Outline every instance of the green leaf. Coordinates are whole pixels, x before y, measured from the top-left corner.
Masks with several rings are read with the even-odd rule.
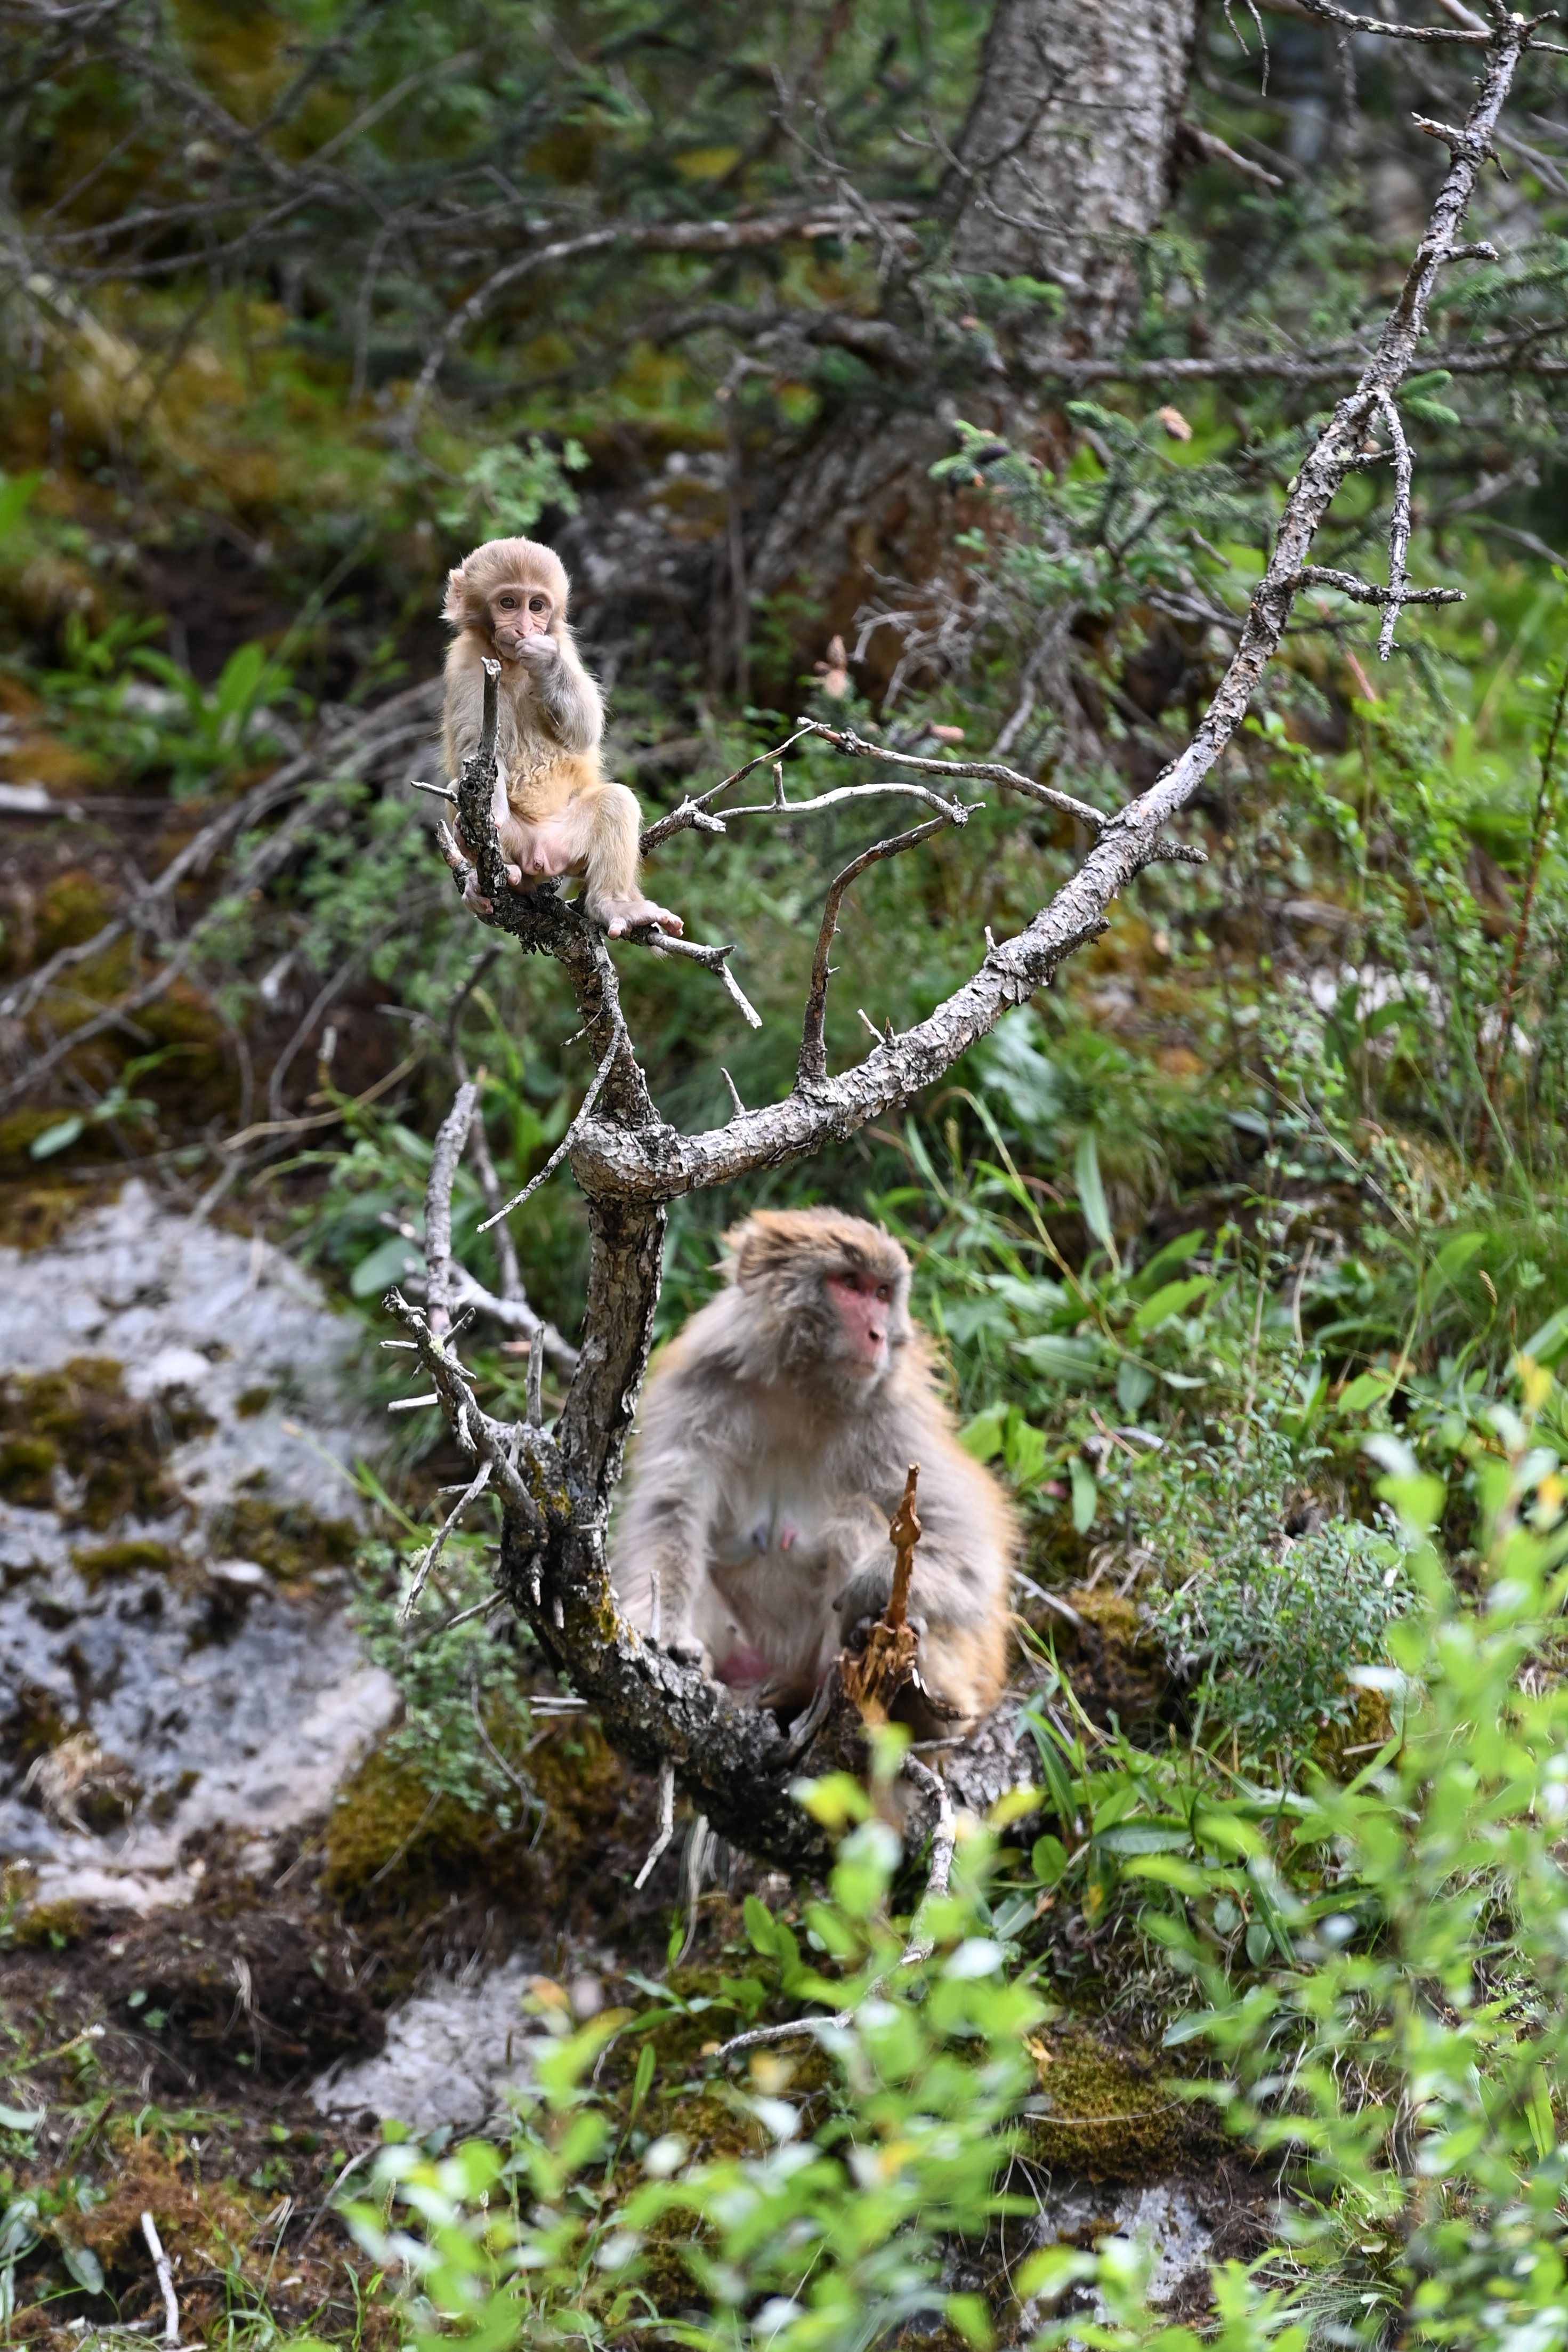
[[[1214,1276],[1199,1275],[1166,1284],[1138,1307],[1127,1328],[1130,1338],[1145,1336],[1184,1311],[1214,1286]]]
[[[69,1147],[84,1131],[88,1122],[84,1114],[73,1114],[37,1136],[29,1148],[29,1156],[36,1160],[44,1160]]]
[[[1101,1848],[1119,1855],[1180,1853],[1191,1848],[1191,1836],[1185,1824],[1164,1825],[1147,1822],[1126,1822],[1106,1830],[1096,1841]]]
[[[1030,1866],[1033,1876],[1043,1886],[1048,1888],[1055,1885],[1064,1874],[1068,1859],[1066,1847],[1057,1836],[1047,1833],[1036,1840],[1031,1849]]]
[[[995,2334],[987,2303],[979,2294],[969,2292],[949,2294],[945,2306],[947,2322],[973,2352],[990,2352],[995,2341]]]
[[[422,1251],[417,1242],[411,1242],[400,1235],[392,1235],[382,1244],[356,1266],[350,1277],[350,1287],[352,1296],[361,1298],[378,1295],[401,1279],[411,1266],[417,1267],[422,1262]]]
[[[1096,1380],[1102,1366],[1102,1351],[1098,1341],[1046,1333],[1015,1343],[1015,1352],[1036,1371],[1050,1374],[1079,1386]]]
[[[1163,1246],[1130,1281],[1129,1289],[1134,1298],[1146,1298],[1174,1275],[1175,1271],[1202,1246],[1207,1237],[1201,1229],[1176,1237]]]
[[[11,477],[0,476],[0,539],[6,537],[17,528],[42,478],[41,472],[34,471],[27,474]]]
[[[1016,1486],[1021,1488],[1037,1481],[1044,1470],[1047,1449],[1045,1435],[1026,1421],[1015,1409],[1010,1414],[1005,1440],[1005,1456],[1008,1471]]]
[[[983,1464],[990,1461],[1002,1450],[1009,1407],[995,1404],[976,1415],[958,1432],[958,1444],[973,1459]]]
[[[1358,1413],[1382,1402],[1391,1395],[1398,1384],[1394,1375],[1387,1370],[1375,1370],[1362,1374],[1348,1383],[1338,1400],[1339,1409],[1344,1412]]]
[[[1568,1346],[1568,1304],[1555,1311],[1523,1345],[1520,1352],[1524,1356],[1546,1367],[1552,1367]]]
[[[1092,1129],[1082,1136],[1074,1158],[1074,1178],[1080,1208],[1091,1234],[1114,1260],[1115,1244],[1099,1165],[1096,1141]]]
[[[1433,1262],[1435,1271],[1450,1282],[1454,1282],[1463,1270],[1485,1245],[1485,1236],[1476,1233],[1466,1233],[1450,1237],[1437,1252]]]
[[[1543,2162],[1552,2154],[1557,2139],[1553,2115],[1551,2084],[1543,2066],[1538,2065],[1533,2073],[1526,2111],[1526,2115],[1537,2157]]]
[[[655,2055],[652,2042],[645,2042],[639,2054],[632,2087],[630,2113],[633,2118],[640,2111],[653,2081],[656,2063]]]
[[[1074,1455],[1069,1465],[1071,1487],[1071,1513],[1074,1528],[1079,1534],[1086,1534],[1092,1524],[1097,1508],[1098,1488],[1093,1474],[1080,1455]]]
[[[1218,2012],[1209,2009],[1190,2012],[1176,2019],[1166,2029],[1162,2036],[1162,2046],[1171,2048],[1207,2036],[1217,2021]]]
[[[77,2284],[92,2295],[101,2294],[104,2288],[103,2272],[98,2257],[91,2249],[70,2239],[57,2223],[56,2237],[66,2268]]]
[[[261,644],[252,641],[237,648],[225,663],[214,690],[214,706],[220,718],[228,719],[243,715],[255,699],[263,682],[267,666],[267,655]]]
[[[1131,1358],[1126,1358],[1119,1364],[1116,1380],[1116,1395],[1119,1409],[1132,1421],[1135,1421],[1156,1384],[1155,1375]]]
[[[15,2131],[29,2131],[37,2129],[43,2121],[47,2110],[0,2105],[0,2127]]]

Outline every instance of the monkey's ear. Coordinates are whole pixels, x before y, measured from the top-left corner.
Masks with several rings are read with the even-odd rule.
[[[467,612],[466,582],[463,564],[452,569],[448,574],[443,613],[444,618],[452,625],[458,626],[465,621]]]

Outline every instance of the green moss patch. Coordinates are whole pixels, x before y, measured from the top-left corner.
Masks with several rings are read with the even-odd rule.
[[[1030,2042],[1046,2111],[1030,2118],[1029,2152],[1045,2165],[1095,2180],[1138,2181],[1155,2179],[1189,2164],[1218,2137],[1170,2086],[1170,2068],[1148,2053],[1109,2044],[1076,2024]]]
[[[9,1930],[9,1941],[25,1949],[64,1949],[80,1940],[86,1929],[78,1905],[68,1899],[35,1904],[26,1908]]]
[[[103,1532],[127,1516],[152,1521],[179,1509],[183,1497],[166,1472],[163,1458],[169,1444],[204,1433],[214,1426],[209,1414],[176,1393],[150,1402],[126,1394],[120,1364],[109,1358],[80,1357],[54,1372],[12,1378],[0,1384],[0,1476],[9,1452],[11,1483],[3,1488],[11,1501],[23,1499],[16,1487],[27,1487],[45,1503],[44,1471],[62,1467],[81,1486],[80,1499],[68,1514],[68,1523]]]
[[[1082,1622],[1079,1628],[1058,1623],[1054,1628],[1060,1657],[1071,1678],[1075,1695],[1093,1719],[1104,1725],[1113,1717],[1124,1730],[1136,1730],[1155,1721],[1170,1690],[1170,1674],[1160,1644],[1144,1620],[1135,1600],[1108,1590],[1074,1587],[1065,1597]]]
[[[351,1520],[321,1517],[301,1503],[273,1503],[253,1496],[241,1496],[223,1507],[210,1524],[210,1540],[214,1555],[254,1559],[282,1581],[294,1581],[352,1560],[361,1538]]]
[[[95,1587],[100,1582],[144,1571],[167,1571],[173,1564],[175,1556],[168,1545],[151,1539],[131,1539],[104,1545],[73,1549],[72,1563],[90,1586]]]
[[[53,1499],[53,1475],[59,1460],[58,1450],[48,1438],[20,1436],[0,1442],[0,1495],[15,1505],[34,1508],[48,1508]]]

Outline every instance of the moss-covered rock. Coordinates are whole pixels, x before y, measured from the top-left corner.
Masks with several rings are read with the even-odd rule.
[[[8,1941],[24,1949],[64,1949],[80,1941],[85,1930],[80,1907],[69,1899],[37,1903],[26,1907],[9,1929]]]
[[[292,1582],[352,1560],[360,1541],[359,1531],[350,1520],[321,1517],[300,1502],[273,1502],[254,1495],[238,1495],[214,1516],[208,1537],[214,1555],[254,1559],[283,1582]]]
[[[1042,2164],[1094,2180],[1137,2181],[1157,2179],[1218,2151],[1222,2138],[1202,2113],[1172,2092],[1169,2065],[1150,2053],[1113,2044],[1073,2021],[1030,2040],[1028,2046],[1036,2065],[1043,2110],[1030,2117],[1029,2150]]]
[[[1171,1691],[1171,1679],[1166,1661],[1135,1600],[1107,1588],[1077,1587],[1065,1596],[1082,1622],[1076,1627],[1061,1622],[1055,1629],[1059,1658],[1070,1675],[1075,1695],[1094,1721],[1104,1724],[1113,1717],[1124,1729],[1134,1730],[1157,1720]]]
[[[91,1588],[102,1582],[145,1571],[166,1572],[174,1565],[175,1555],[168,1545],[152,1539],[129,1539],[99,1546],[78,1548],[72,1553],[73,1564]]]
[[[183,1498],[165,1469],[166,1446],[212,1429],[212,1419],[198,1404],[173,1392],[154,1402],[133,1398],[125,1391],[120,1364],[110,1358],[79,1357],[54,1372],[10,1378],[0,1384],[0,1449],[18,1449],[10,1454],[12,1479],[47,1503],[51,1496],[43,1490],[44,1468],[63,1468],[80,1492],[65,1515],[68,1524],[103,1532],[126,1517],[155,1521],[180,1509]],[[5,1488],[10,1500],[25,1499],[13,1485]]]

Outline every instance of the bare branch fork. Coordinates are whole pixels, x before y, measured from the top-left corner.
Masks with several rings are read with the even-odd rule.
[[[421,1372],[476,1469],[486,1463],[504,1513],[498,1585],[560,1675],[598,1710],[608,1737],[636,1762],[672,1779],[721,1836],[787,1867],[816,1868],[826,1859],[822,1834],[789,1794],[810,1727],[791,1735],[634,1631],[617,1612],[605,1564],[605,1528],[650,1349],[669,1202],[805,1158],[894,1109],[941,1077],[964,1050],[1050,982],[1066,958],[1105,929],[1109,906],[1158,857],[1185,850],[1166,830],[1187,808],[1234,739],[1303,586],[1332,587],[1384,608],[1385,654],[1402,605],[1436,597],[1407,586],[1408,457],[1394,403],[1415,359],[1439,271],[1452,254],[1531,26],[1490,0],[1491,29],[1477,47],[1480,80],[1420,246],[1358,383],[1336,405],[1288,492],[1270,558],[1242,621],[1234,656],[1192,740],[1144,793],[1107,814],[987,763],[988,777],[1081,814],[1094,837],[1079,868],[1017,937],[991,944],[973,976],[910,1031],[877,1040],[853,1068],[829,1070],[821,1019],[833,920],[855,870],[957,820],[956,809],[875,847],[835,879],[822,919],[796,1085],[780,1102],[735,1112],[722,1128],[685,1135],[658,1115],[627,1033],[605,935],[552,889],[508,890],[490,813],[494,770],[493,717],[456,789],[460,819],[497,929],[560,962],[572,987],[598,1076],[571,1131],[567,1156],[588,1204],[591,1246],[581,1354],[556,1425],[503,1424],[484,1413],[451,1340],[395,1290],[386,1302],[412,1337]],[[1312,566],[1312,541],[1343,483],[1364,464],[1380,425],[1396,463],[1388,589]],[[817,733],[847,755],[958,776],[961,764],[894,754],[808,721],[789,740]],[[745,769],[647,830],[646,849],[696,824]],[[942,1833],[945,1800],[927,1768],[908,1773],[923,1837]],[[1304,12],[1362,30],[1364,21],[1316,0],[1297,0]],[[1368,33],[1410,33],[1368,18]],[[448,835],[448,856],[468,865]]]

